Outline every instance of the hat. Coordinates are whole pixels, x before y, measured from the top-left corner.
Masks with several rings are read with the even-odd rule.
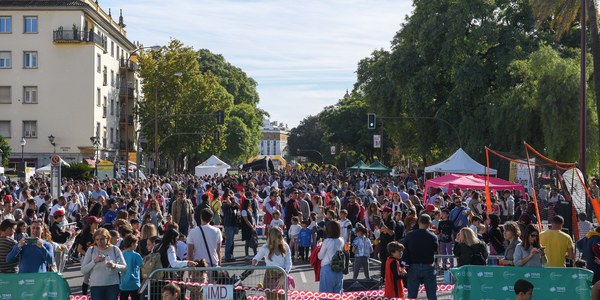
[[[432,204],[428,204],[426,207],[426,210],[429,211],[434,211],[436,207]]]
[[[383,207],[382,210],[383,212],[387,212],[391,213],[392,212],[392,208],[391,208],[387,206]]]
[[[12,195],[6,195],[5,198],[5,202],[13,203],[12,202],[13,200]]]
[[[94,216],[90,216],[86,218],[86,222],[89,226],[90,225],[97,223],[102,223],[102,219],[99,218]]]
[[[65,215],[65,211],[61,209],[60,209],[56,211],[55,211],[53,215],[55,217],[61,217]]]

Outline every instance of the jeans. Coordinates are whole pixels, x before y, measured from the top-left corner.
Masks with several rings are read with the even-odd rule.
[[[343,285],[343,272],[333,272],[331,268],[330,263],[321,267],[320,272],[319,292],[338,293],[342,293]]]
[[[137,290],[132,290],[134,291],[120,291],[120,299],[125,300],[129,299],[130,296],[131,298],[131,300],[140,300],[140,295]]]
[[[116,300],[118,299],[119,293],[119,285],[117,284],[118,285],[102,286],[94,286],[90,288],[91,292],[91,295],[92,299]]]
[[[226,226],[224,227],[226,236],[225,255],[225,259],[231,259],[233,256],[234,239],[236,228],[235,226]]]
[[[420,283],[424,284],[428,300],[437,300],[436,292],[437,288],[435,270],[433,266],[428,264],[411,264],[408,271],[407,278],[407,284],[408,294],[407,298],[417,298]]]
[[[440,242],[440,254],[445,255],[453,255],[453,242],[451,241],[449,242]],[[446,270],[448,265],[448,260],[449,262],[450,268],[454,268],[454,258],[443,258],[443,269]]]

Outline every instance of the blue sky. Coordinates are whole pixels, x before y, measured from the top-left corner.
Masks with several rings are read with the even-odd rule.
[[[410,0],[295,0],[256,0],[252,1],[234,0],[98,0],[104,10],[112,9],[113,18],[118,19],[119,9],[123,9],[128,37],[145,45],[166,44],[170,38],[175,38],[197,49],[205,48],[214,53],[221,54],[232,64],[239,67],[258,82],[258,90],[261,99],[259,106],[270,113],[272,119],[295,127],[305,116],[317,114],[323,107],[334,104],[344,95],[346,89],[351,90],[356,78],[356,67],[359,60],[370,55],[373,50],[382,48],[389,49],[390,41],[412,9]]]

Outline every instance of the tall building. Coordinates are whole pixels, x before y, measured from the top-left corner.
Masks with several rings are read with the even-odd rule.
[[[125,135],[129,136],[129,158],[135,151],[135,123],[132,114],[140,89],[135,64],[128,58],[138,47],[127,38],[122,14],[116,20],[94,0],[0,0],[0,135],[8,140],[13,151],[8,167],[16,167],[23,155],[28,167],[40,167],[49,163],[51,155],[55,152],[68,162],[94,162],[96,158],[123,162],[128,156],[125,152]],[[98,148],[91,142],[91,137],[98,137]],[[126,67],[130,78],[125,80]],[[124,129],[127,121],[129,126],[127,133]],[[48,138],[54,137],[53,144]],[[127,97],[130,103],[124,103]]]
[[[282,123],[279,123],[275,121],[272,122],[268,119],[264,119],[263,125],[261,128],[261,135],[258,146],[259,150],[259,156],[252,157],[249,161],[250,161],[267,156],[272,159],[276,167],[285,166],[286,162],[283,156],[287,155],[287,140],[289,136],[289,130],[287,126]]]

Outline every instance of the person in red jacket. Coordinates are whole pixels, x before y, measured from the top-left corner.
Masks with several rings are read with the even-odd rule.
[[[401,265],[400,261],[404,248],[404,246],[398,242],[394,241],[387,244],[387,250],[389,255],[385,263],[386,264],[386,268],[384,286],[384,298],[403,298],[405,297],[403,284],[402,279],[406,275],[406,271],[404,269]]]

